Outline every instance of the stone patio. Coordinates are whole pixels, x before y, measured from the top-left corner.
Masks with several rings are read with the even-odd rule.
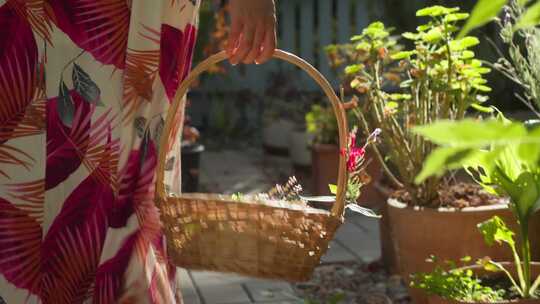
[[[277,182],[283,182],[289,176],[294,174],[294,170],[288,158],[265,155],[262,151],[253,149],[237,150],[209,151],[204,152],[201,160],[200,191],[205,192],[233,193],[240,192],[245,193],[266,191]],[[233,304],[266,303],[280,304],[291,303],[303,303],[303,301],[295,296],[290,285],[285,282],[254,279],[235,275],[181,270],[180,277],[185,304]],[[378,223],[376,219],[369,218],[348,212],[346,216],[346,222],[339,230],[327,253],[322,259],[322,263],[354,261],[370,262],[379,259],[380,253]],[[300,177],[300,183],[305,184]]]

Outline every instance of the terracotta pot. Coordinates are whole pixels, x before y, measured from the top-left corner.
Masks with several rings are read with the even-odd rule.
[[[427,304],[437,304],[460,303],[466,303],[461,301],[448,300],[436,295],[425,295],[427,299]],[[497,302],[497,304],[540,304],[540,299],[520,299],[522,300],[511,301]],[[478,266],[465,267],[473,270],[475,274],[482,276],[487,275],[491,275],[494,273],[487,273],[484,269]],[[540,263],[532,263],[531,268],[532,277],[535,278],[540,274]],[[514,276],[516,276],[516,269],[513,263],[509,262],[503,262],[504,267]],[[491,303],[477,302],[473,302],[476,304],[489,304]]]
[[[328,185],[337,183],[337,178],[339,158],[339,149],[337,145],[319,144],[315,144],[312,148],[312,163],[313,188],[312,190],[314,195],[329,195],[330,193]],[[375,187],[374,184],[381,178],[382,174],[380,163],[375,159],[377,158],[371,156],[369,149],[367,152],[366,159],[370,159],[371,161],[367,167],[367,173],[372,177],[372,182],[366,185],[362,189],[362,193],[358,201],[362,205],[370,207],[385,199]]]
[[[399,272],[408,284],[410,274],[418,272],[425,272],[433,270],[433,264],[425,261],[430,255],[435,255],[440,261],[449,260],[456,261],[465,256],[470,256],[474,260],[487,256],[495,260],[512,260],[511,251],[505,246],[487,246],[477,228],[477,224],[486,220],[495,215],[500,217],[512,228],[517,229],[513,215],[506,205],[499,205],[465,208],[459,211],[447,208],[436,209],[413,207],[409,207],[393,199],[388,199],[388,214],[394,250],[396,254]],[[538,233],[531,233],[531,244],[533,255],[532,260],[538,260],[539,237]],[[426,298],[422,299],[417,290],[411,290],[411,295],[417,304],[426,303]],[[540,221],[533,219],[530,231],[538,231]]]

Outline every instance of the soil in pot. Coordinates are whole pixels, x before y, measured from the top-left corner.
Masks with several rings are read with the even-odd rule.
[[[388,215],[390,223],[390,229],[400,274],[408,281],[410,274],[417,272],[427,272],[432,270],[434,265],[425,261],[431,255],[435,255],[439,261],[450,260],[456,261],[465,256],[470,256],[475,260],[489,255],[495,260],[508,260],[512,258],[510,250],[503,246],[487,246],[477,228],[477,224],[486,220],[495,215],[500,216],[511,228],[517,228],[512,212],[497,198],[490,195],[477,185],[461,183],[443,190],[440,197],[446,201],[440,205],[447,206],[438,209],[410,207],[394,198],[398,197],[406,201],[408,197],[402,193],[398,192],[388,202]],[[539,243],[539,237],[537,233],[531,233],[531,247],[538,248]],[[418,299],[416,290],[411,290],[411,295],[416,303],[425,303],[425,299]],[[538,228],[538,216],[532,222],[531,232]],[[538,250],[533,248],[533,260],[538,259]]]
[[[507,276],[502,273],[488,273],[479,266],[475,265],[476,266],[466,267],[472,270],[477,274],[479,279],[481,279],[483,286],[491,287],[493,290],[497,290],[501,289],[505,290],[505,300],[496,303],[499,304],[540,304],[540,293],[536,291],[536,299],[521,299],[516,291],[512,290],[512,285]],[[426,295],[427,301],[428,304],[466,303],[458,301],[445,299],[436,295]],[[540,263],[536,263],[532,262],[532,281],[540,274]],[[507,262],[503,262],[504,267],[515,277],[516,275],[516,269],[513,263]],[[490,304],[488,303],[483,303],[477,302],[474,304]]]

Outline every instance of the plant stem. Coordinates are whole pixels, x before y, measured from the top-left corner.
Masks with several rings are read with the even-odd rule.
[[[528,229],[528,221],[521,223],[522,245],[521,247],[523,260],[523,266],[524,286],[523,291],[526,298],[531,296],[530,292],[531,286],[531,262],[530,247],[530,243]]]

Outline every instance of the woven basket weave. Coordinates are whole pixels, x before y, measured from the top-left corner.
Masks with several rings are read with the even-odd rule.
[[[203,72],[213,65],[228,58],[224,51],[210,57],[195,67],[178,88],[174,101],[168,113],[161,139],[158,162],[156,188],[156,203],[160,210],[170,258],[176,266],[188,269],[238,273],[246,276],[294,281],[308,281],[315,267],[319,264],[321,256],[327,251],[328,244],[343,221],[344,200],[347,175],[344,156],[340,156],[338,182],[338,189],[335,202],[330,212],[297,205],[280,204],[258,201],[242,201],[232,200],[229,196],[199,193],[174,195],[166,192],[164,182],[164,171],[169,140],[171,136],[175,116],[182,104],[186,93],[191,83]],[[316,81],[326,94],[331,103],[338,122],[340,147],[345,149],[347,130],[345,112],[339,99],[326,79],[311,65],[296,56],[280,50],[276,50],[274,57],[291,63],[305,71]]]

